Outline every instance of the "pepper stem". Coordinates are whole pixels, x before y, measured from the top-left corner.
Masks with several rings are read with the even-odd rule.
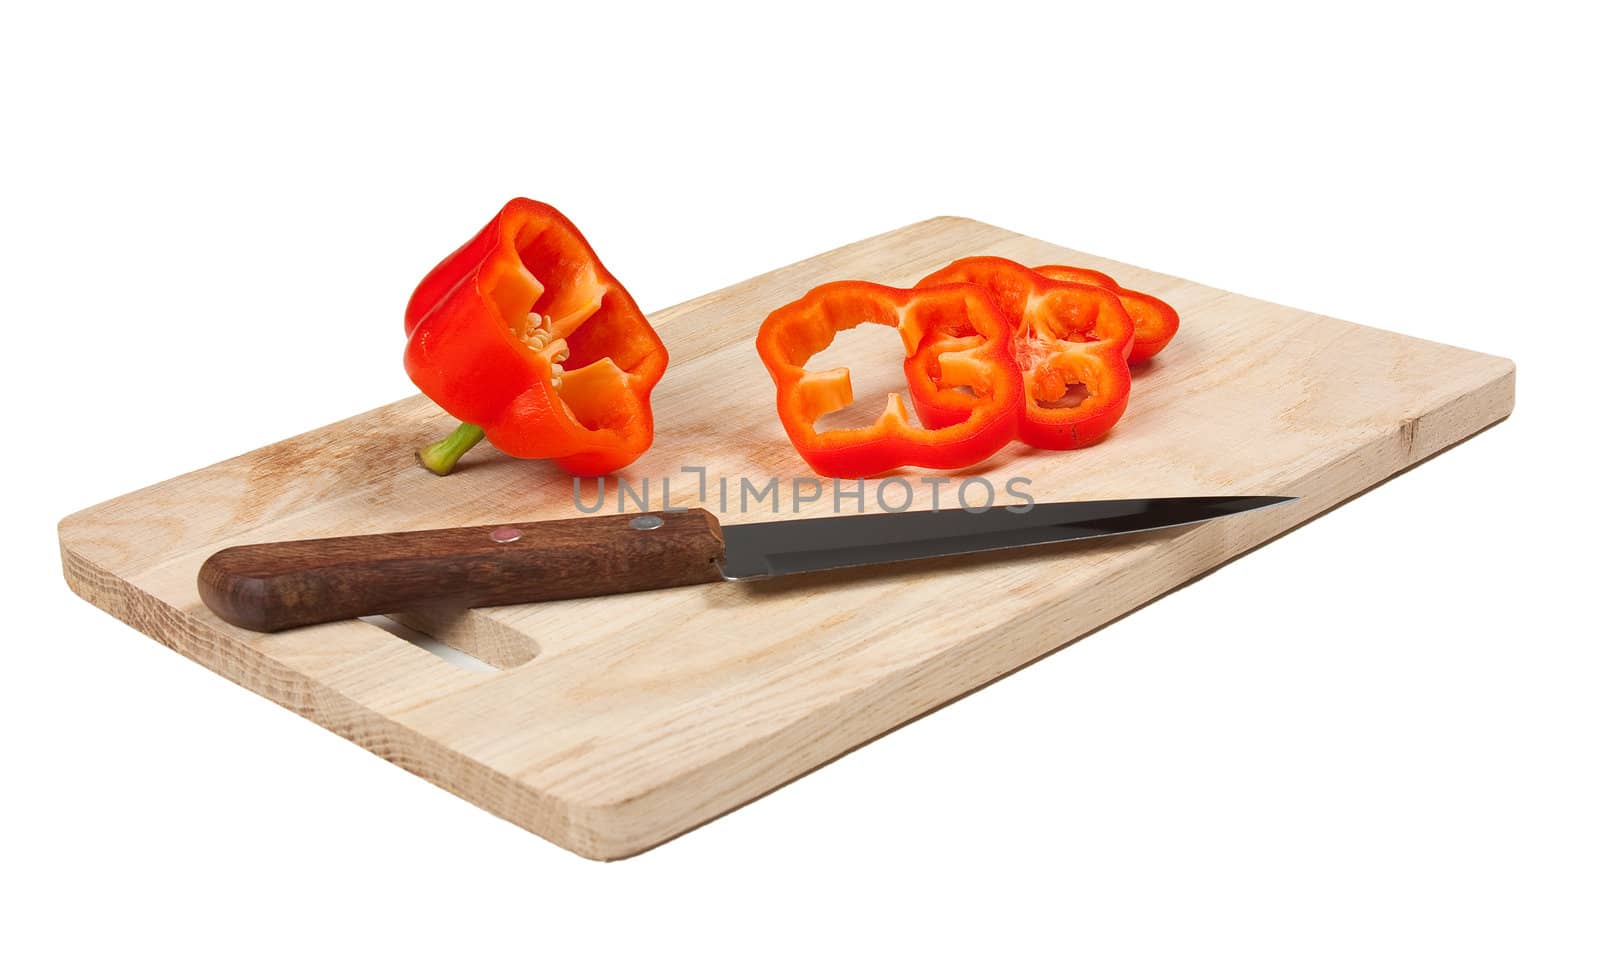
[[[450,435],[419,450],[416,455],[420,464],[434,474],[442,476],[450,474],[461,457],[484,438],[485,433],[481,427],[468,423],[461,423]]]

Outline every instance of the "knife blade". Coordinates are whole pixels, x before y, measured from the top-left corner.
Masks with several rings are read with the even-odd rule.
[[[724,579],[739,580],[1027,547],[1037,545],[1142,532],[1188,525],[1287,502],[1296,498],[1272,496],[1215,496],[1038,503],[1025,510],[993,508],[975,512],[958,509],[843,516],[722,526],[726,556],[720,566]]]
[[[1067,541],[1135,534],[1200,523],[1290,502],[1297,498],[1277,496],[1207,496],[1042,503],[1023,509],[912,511],[722,525],[709,511],[695,509],[240,545],[219,551],[203,563],[196,582],[203,602],[221,619],[239,627],[267,632],[426,606],[463,608],[568,599],[716,582],[761,579],[793,574],[1032,547]]]

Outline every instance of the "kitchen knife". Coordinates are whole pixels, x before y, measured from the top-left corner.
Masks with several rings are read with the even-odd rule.
[[[201,567],[197,584],[205,604],[223,620],[241,627],[266,632],[423,606],[466,608],[574,598],[966,554],[1157,530],[1202,522],[1288,502],[1297,498],[1272,496],[1211,496],[1044,503],[1020,511],[1006,508],[904,512],[723,525],[709,512],[698,509],[243,545],[216,552]]]

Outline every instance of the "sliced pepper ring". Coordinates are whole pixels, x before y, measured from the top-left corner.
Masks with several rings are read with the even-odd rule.
[[[1015,358],[1024,378],[1024,398],[1017,436],[1031,446],[1048,449],[1084,448],[1104,437],[1125,412],[1132,385],[1125,358],[1134,344],[1134,325],[1116,294],[1097,285],[1054,280],[1011,260],[985,256],[962,259],[922,279],[918,287],[957,282],[974,283],[991,294],[1013,330]],[[940,425],[958,406],[956,391],[927,398],[912,378],[936,374],[948,353],[932,345],[908,358],[907,375],[916,411],[927,426]]]
[[[860,281],[839,281],[818,286],[799,299],[773,311],[762,323],[757,337],[757,350],[776,386],[778,415],[798,454],[821,476],[851,478],[875,476],[905,466],[953,470],[981,462],[1013,439],[1024,385],[1011,351],[1011,327],[983,289],[962,283],[906,290]],[[809,372],[804,367],[811,357],[829,346],[839,331],[872,322],[896,328],[909,359],[928,343],[958,356],[952,371],[972,393],[959,417],[935,429],[914,426],[898,393],[889,395],[885,411],[869,426],[818,432],[815,424],[822,416],[853,403],[848,367]],[[915,401],[917,388],[935,388],[935,380],[907,372]]]
[[[1055,280],[1096,285],[1114,292],[1129,315],[1134,327],[1134,342],[1127,361],[1133,365],[1148,360],[1158,353],[1172,340],[1179,326],[1179,315],[1169,304],[1151,295],[1123,288],[1110,276],[1096,270],[1057,265],[1035,266],[1034,271]]]
[[[667,350],[625,288],[607,271],[577,228],[552,206],[519,197],[508,203],[476,236],[441,262],[417,287],[407,307],[405,368],[416,385],[450,415],[481,430],[494,445],[512,456],[550,459],[577,476],[608,474],[641,456],[654,438],[649,396],[667,365]]]

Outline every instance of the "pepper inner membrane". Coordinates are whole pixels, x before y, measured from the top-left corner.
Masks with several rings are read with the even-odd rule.
[[[650,351],[639,341],[635,319],[606,283],[601,283],[586,246],[565,229],[555,225],[529,226],[518,232],[514,245],[522,267],[503,278],[492,291],[513,338],[547,367],[556,400],[576,423],[592,431],[616,427],[632,412],[629,400],[617,397],[628,384],[629,374]]]
[[[1046,409],[1063,409],[1076,407],[1089,398],[1092,394],[1087,384],[1082,382],[1068,382],[1059,385],[1061,392],[1059,396],[1048,398],[1041,397],[1042,392],[1055,390],[1058,386],[1054,383],[1034,386],[1031,390],[1034,402],[1038,407]]]
[[[1075,346],[1100,344],[1104,339],[1098,334],[1099,307],[1079,300],[1071,291],[1052,290],[1028,303],[1017,332],[1015,352],[1019,367],[1024,375],[1028,398],[1035,406],[1045,409],[1075,408],[1094,395],[1089,378],[1073,363],[1075,359],[1064,354]]]

